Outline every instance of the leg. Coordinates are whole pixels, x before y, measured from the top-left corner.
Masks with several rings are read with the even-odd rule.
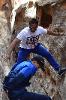
[[[21,48],[19,51],[17,61],[17,63],[19,63],[23,61],[27,60],[27,58],[31,51],[30,49],[25,49]]]
[[[36,93],[28,92],[24,90],[25,91],[19,91],[21,90],[17,91],[16,91],[11,94],[10,93],[10,97],[11,99],[9,100],[51,100],[51,99],[48,95],[44,95]]]
[[[20,48],[19,53],[18,51],[18,56],[17,61],[13,66],[11,70],[12,71],[17,65],[23,61],[27,60],[27,58],[31,51],[30,49],[26,49]]]
[[[51,64],[54,69],[58,71],[60,66],[57,62],[55,58],[54,58],[48,50],[48,49],[44,47],[40,44],[35,48],[34,52],[46,58],[50,64]]]
[[[38,94],[36,93],[27,92],[25,93],[24,94],[22,97],[23,98],[19,100],[51,100],[51,98],[49,96],[45,95]]]
[[[21,97],[17,100],[53,100],[48,96],[39,94],[33,93],[27,93],[25,94]]]

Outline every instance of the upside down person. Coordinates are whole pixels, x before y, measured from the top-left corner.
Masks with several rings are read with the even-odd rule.
[[[24,61],[19,64],[14,68],[12,68],[12,69],[9,73],[7,77],[6,76],[3,83],[3,87],[8,96],[9,100],[51,100],[51,99],[48,95],[44,95],[36,93],[28,92],[26,88],[26,87],[30,85],[29,81],[34,74],[35,74],[39,67],[40,68],[41,68],[43,72],[44,70],[44,59],[40,56],[36,56],[34,57],[29,61],[28,59],[28,61]]]

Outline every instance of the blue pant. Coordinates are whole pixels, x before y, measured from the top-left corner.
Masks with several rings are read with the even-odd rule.
[[[32,52],[33,53],[38,54],[42,56],[47,59],[50,64],[54,69],[58,71],[60,66],[57,62],[56,60],[48,50],[48,49],[43,46],[42,44],[38,44],[34,49],[28,49],[20,48],[18,55],[17,62],[14,66],[14,67],[18,64],[25,60],[26,60],[27,56]]]
[[[27,90],[15,90],[13,91],[11,93],[11,90],[8,94],[9,100],[50,100],[52,99],[48,96],[46,95],[36,94],[38,93],[27,92]]]

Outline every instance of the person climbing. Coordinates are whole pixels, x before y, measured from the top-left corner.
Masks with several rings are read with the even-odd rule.
[[[24,61],[14,67],[14,65],[7,76],[5,76],[3,83],[3,88],[6,93],[8,96],[9,100],[51,100],[51,98],[47,95],[43,95],[36,93],[28,92],[26,88],[28,86],[30,86],[30,80],[35,74],[38,69],[41,68],[41,69],[44,73],[45,70],[44,65],[44,61],[43,57],[42,57],[38,55],[38,56],[33,57],[31,60]],[[66,69],[62,69],[58,71],[58,73],[60,76],[64,74],[65,74],[66,70]]]
[[[29,80],[33,77],[31,76],[35,76],[34,75],[38,69],[39,68],[41,68],[43,72],[45,70],[44,67],[44,61],[43,57],[39,56],[36,56],[34,57],[29,61],[30,60],[24,61],[19,64],[14,68],[11,69],[13,70],[10,70],[9,74],[6,76],[3,82],[3,88],[8,96],[9,100],[51,100],[51,99],[48,95],[44,95],[36,93],[28,92],[26,88],[26,87],[30,85],[30,84]]]
[[[20,49],[18,53],[17,63],[13,66],[15,67],[17,64],[21,63],[21,62],[26,60],[28,55],[32,52],[33,53],[40,55],[48,60],[48,61],[53,68],[57,71],[59,71],[60,67],[60,65],[49,51],[49,50],[40,43],[39,40],[40,37],[46,34],[53,35],[54,36],[55,35],[56,36],[63,35],[52,31],[48,29],[46,29],[38,25],[38,20],[34,18],[32,18],[29,22],[29,26],[24,28],[22,31],[21,29],[21,31],[16,37],[11,44],[7,52],[7,58],[10,58],[11,53],[16,46],[16,45],[20,44]]]

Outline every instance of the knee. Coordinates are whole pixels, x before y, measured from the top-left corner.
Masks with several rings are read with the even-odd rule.
[[[46,96],[46,98],[44,99],[48,100],[52,100],[50,96]]]
[[[45,53],[46,57],[50,57],[51,55],[52,54],[48,51]]]
[[[48,100],[52,100],[49,96],[48,99]]]

